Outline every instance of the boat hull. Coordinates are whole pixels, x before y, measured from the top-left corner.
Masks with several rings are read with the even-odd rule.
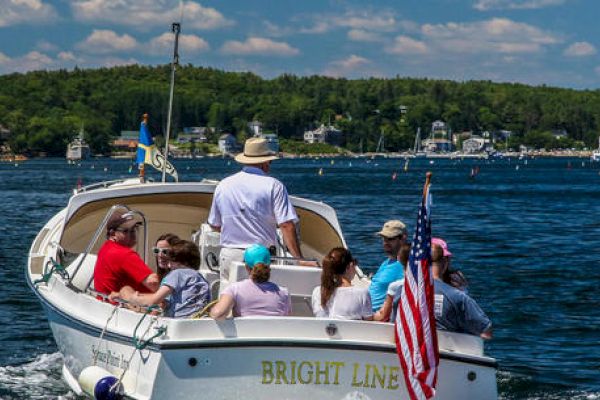
[[[388,346],[326,342],[308,342],[299,340],[245,339],[241,337],[221,340],[175,341],[158,341],[141,350],[136,350],[130,337],[103,330],[97,326],[89,325],[46,303],[45,308],[59,351],[63,354],[65,379],[76,393],[83,394],[76,380],[83,369],[92,365],[98,366],[119,377],[125,371],[123,381],[128,397],[139,399],[231,399],[243,395],[247,399],[371,399],[408,398],[397,355],[392,347]],[[437,399],[496,399],[496,371],[494,362],[442,353],[440,361]],[[234,321],[226,321],[220,324],[225,331],[231,331]],[[126,320],[117,314],[116,320]]]

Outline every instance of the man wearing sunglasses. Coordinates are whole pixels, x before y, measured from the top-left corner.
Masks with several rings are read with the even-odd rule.
[[[119,291],[123,286],[129,286],[142,293],[155,292],[159,286],[159,278],[143,261],[133,249],[137,242],[137,233],[141,222],[134,220],[134,215],[130,212],[115,211],[107,223],[107,239],[99,250],[94,272],[94,285],[97,292],[108,294]]]
[[[397,256],[403,244],[407,239],[407,229],[405,224],[399,220],[390,220],[384,223],[382,230],[376,233],[382,238],[383,249],[388,257],[380,266],[375,274],[371,279],[369,290],[374,313],[380,309],[384,302],[389,284],[404,278],[404,269],[401,263],[397,260]]]

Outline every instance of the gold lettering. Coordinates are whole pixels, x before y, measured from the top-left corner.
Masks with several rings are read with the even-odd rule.
[[[291,371],[290,376],[291,380],[290,383],[292,384],[296,384],[296,361],[291,361]]]
[[[262,384],[271,384],[273,380],[273,367],[272,362],[268,361],[262,361],[262,376],[263,374]]]
[[[276,361],[276,384],[281,384],[281,380],[283,379],[284,384],[288,384],[288,382],[287,378],[285,374],[286,370],[286,365],[284,361]]]
[[[304,361],[299,364],[298,371],[298,379],[299,383],[303,384],[307,384],[311,383],[313,375],[313,371],[311,362],[305,361]],[[309,369],[307,372],[308,379],[304,379],[302,373],[305,365],[308,365]]]
[[[339,385],[339,373],[340,367],[342,367],[346,364],[343,362],[331,362],[331,366],[332,364],[335,368],[335,375],[334,379],[333,384],[338,385]]]
[[[385,383],[387,366],[383,365],[383,374],[380,374],[380,372],[376,365],[372,365],[373,371],[373,378],[371,386],[371,388],[376,388],[377,386],[375,382],[377,380],[379,383],[379,387],[381,388],[385,388]]]
[[[398,377],[399,367],[390,367],[389,370],[389,379],[387,389],[391,389],[394,390],[398,389],[399,386],[397,382],[398,382]]]
[[[358,382],[357,377],[358,370],[360,366],[358,363],[353,363],[353,375],[351,387],[359,387],[363,385],[363,382]]]
[[[329,384],[329,362],[325,362],[324,370],[323,368],[321,371],[320,367],[321,363],[317,360],[315,363],[315,375],[316,379],[315,383],[317,384],[321,384],[321,378],[322,374],[325,378],[323,384]]]
[[[369,378],[370,374],[371,364],[366,364],[365,367],[365,378],[364,382],[363,387],[369,387]]]

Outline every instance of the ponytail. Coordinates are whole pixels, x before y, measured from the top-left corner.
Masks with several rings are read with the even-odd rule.
[[[321,306],[325,309],[328,302],[337,288],[342,284],[341,276],[344,274],[348,266],[353,260],[353,258],[349,250],[340,247],[336,247],[329,251],[329,252],[324,258],[322,263],[321,286]]]
[[[270,277],[270,273],[271,271],[270,266],[262,263],[256,263],[251,270],[250,277],[254,283],[263,283],[269,281]]]

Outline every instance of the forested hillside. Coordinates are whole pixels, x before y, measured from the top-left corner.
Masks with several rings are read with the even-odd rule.
[[[174,133],[186,126],[209,126],[241,136],[246,134],[246,122],[260,120],[265,129],[278,133],[281,137],[300,139],[304,131],[328,120],[345,132],[347,149],[357,150],[362,138],[365,151],[374,149],[381,131],[385,133],[386,149],[401,150],[412,147],[417,126],[427,133],[432,121],[440,119],[448,123],[454,132],[507,129],[516,133],[509,145],[523,143],[537,147],[551,147],[582,145],[595,147],[600,129],[600,91],[585,91],[477,81],[461,82],[405,78],[348,80],[317,76],[303,77],[284,75],[269,81],[251,73],[238,73],[186,66],[177,70],[173,119]],[[108,153],[110,140],[122,130],[137,130],[142,113],[149,113],[152,133],[161,136],[166,126],[170,67],[127,66],[106,69],[45,71],[0,76],[0,125],[10,130],[7,141],[15,152],[33,154],[44,151],[51,155],[63,155],[67,144],[83,124],[94,153]],[[567,143],[556,143],[549,131],[565,128],[569,136]],[[407,113],[401,119],[400,104],[406,107]]]

